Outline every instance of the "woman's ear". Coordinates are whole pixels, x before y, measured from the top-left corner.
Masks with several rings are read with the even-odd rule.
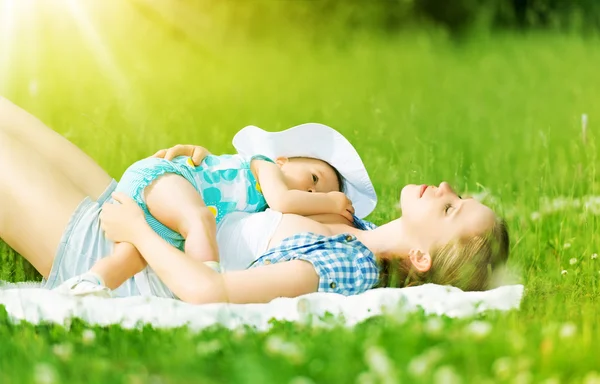
[[[411,249],[409,252],[409,259],[412,264],[416,270],[422,273],[429,271],[431,267],[431,255],[427,252],[423,252],[417,249]]]
[[[281,167],[282,166],[290,160],[286,157],[278,157],[275,161],[276,164]]]

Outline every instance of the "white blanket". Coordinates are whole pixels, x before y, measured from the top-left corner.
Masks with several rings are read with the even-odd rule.
[[[343,324],[351,326],[370,317],[390,312],[396,315],[422,309],[428,314],[445,315],[451,317],[466,317],[490,310],[510,310],[519,308],[524,289],[523,285],[510,285],[483,292],[464,292],[456,288],[431,284],[406,288],[385,288],[373,289],[356,296],[345,296],[329,293],[314,293],[295,298],[278,298],[266,304],[217,304],[193,305],[174,300],[154,297],[137,297],[106,299],[92,297],[80,298],[67,296],[31,285],[19,284],[6,284],[0,288],[0,305],[4,305],[11,320],[16,322],[23,320],[36,324],[43,321],[67,325],[74,316],[92,324],[102,325],[119,324],[126,329],[149,323],[158,328],[168,328],[186,325],[195,331],[218,323],[232,330],[242,324],[253,326],[260,330],[268,330],[270,319],[305,322],[310,320],[314,326],[330,324],[321,320],[321,316],[328,312],[333,315]]]

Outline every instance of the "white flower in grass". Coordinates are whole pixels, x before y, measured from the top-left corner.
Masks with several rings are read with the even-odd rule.
[[[419,377],[423,375],[427,372],[428,368],[428,363],[427,359],[423,356],[419,356],[416,358],[412,359],[409,363],[408,367],[408,371],[411,375],[415,377]]]
[[[356,380],[356,384],[377,384],[378,382],[377,377],[371,372],[367,371],[359,374]]]
[[[424,326],[425,332],[430,335],[439,335],[443,328],[443,322],[440,318],[436,316],[437,317],[432,317],[428,319]]]
[[[468,333],[473,336],[480,339],[486,337],[490,332],[492,328],[491,324],[487,322],[481,321],[472,321],[466,328],[467,333]]]
[[[563,247],[565,248],[563,249],[567,249],[571,247],[571,243],[565,243]]]
[[[87,329],[82,332],[82,342],[87,345],[89,345],[93,343],[95,341],[96,335],[94,331],[90,329]]]
[[[67,330],[70,330],[71,328],[72,323],[72,319],[73,318],[69,317],[64,320],[63,325]]]
[[[577,262],[578,261],[577,258],[572,258],[569,260],[569,264],[571,265],[575,265]]]
[[[597,253],[595,253],[591,255],[591,259],[597,259],[598,256]]]
[[[532,221],[536,221],[540,219],[541,219],[541,213],[536,211],[537,212],[533,212],[530,217]]]
[[[47,363],[37,363],[34,368],[34,382],[38,384],[52,384],[57,382],[57,377],[56,371],[54,367]]]
[[[566,322],[560,329],[559,334],[561,338],[569,338],[573,337],[576,333],[577,329],[576,325],[570,322]]]
[[[219,340],[212,340],[205,342],[201,342],[197,345],[196,350],[196,351],[199,355],[204,356],[210,355],[215,353],[222,349],[222,348],[221,344]]]
[[[433,381],[436,384],[462,384],[462,379],[456,372],[453,367],[449,366],[442,366],[437,369],[434,374]]]
[[[525,372],[520,372],[514,379],[513,383],[518,384],[528,384],[532,382],[532,374],[527,371],[523,371]]]
[[[289,383],[290,384],[315,384],[315,382],[311,379],[307,377],[303,376],[298,376],[293,378],[292,378]]]
[[[516,332],[511,332],[507,335],[508,339],[515,351],[519,352],[523,350],[526,347],[527,343],[526,339],[523,336]]]
[[[440,348],[436,347],[432,347],[420,355],[411,360],[408,365],[408,372],[414,377],[419,377],[423,376],[426,372],[430,371],[433,366],[444,356],[444,352]]]
[[[568,271],[566,270],[562,270],[561,273],[563,276],[568,274]]]
[[[64,343],[62,344],[58,344],[54,345],[52,349],[54,354],[60,359],[64,361],[65,361],[69,360],[71,356],[73,351],[73,347],[72,344],[68,343]]]
[[[383,349],[376,347],[372,347],[367,350],[366,356],[367,362],[371,369],[376,373],[381,374],[385,374],[389,371],[390,367],[389,361],[388,357]]]
[[[395,370],[394,363],[388,356],[383,348],[376,346],[372,346],[367,349],[365,353],[365,361],[371,372],[372,372],[378,377],[380,382],[391,383],[397,382],[397,375]]]
[[[510,376],[512,369],[512,360],[508,357],[501,357],[494,361],[492,368],[496,377],[501,378],[507,378]]]
[[[582,382],[584,384],[600,384],[600,374],[594,371],[592,371],[587,373]]]
[[[148,371],[146,367],[142,365],[142,366],[138,367],[137,372],[126,375],[125,378],[124,382],[128,384],[147,384],[149,381],[149,375]]]
[[[145,384],[147,383],[149,379],[147,375],[147,374],[143,376],[139,374],[129,374],[125,376],[125,382],[128,384]]]
[[[279,336],[271,336],[266,340],[265,347],[267,352],[273,355],[279,355],[285,357],[289,360],[294,363],[301,363],[304,359],[304,354],[301,348],[295,343],[286,341]]]
[[[558,378],[554,377],[551,377],[547,379],[544,381],[540,383],[542,384],[561,384],[561,382]]]
[[[158,375],[152,375],[148,377],[148,383],[151,384],[162,384],[165,382],[163,378]]]
[[[241,327],[236,327],[231,333],[232,338],[237,341],[241,341],[242,340],[246,337],[247,333],[246,329]]]

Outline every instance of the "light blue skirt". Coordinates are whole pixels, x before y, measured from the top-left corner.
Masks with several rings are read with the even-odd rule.
[[[114,243],[106,238],[100,226],[100,221],[99,217],[102,205],[111,199],[111,195],[118,184],[114,179],[97,201],[87,197],[81,202],[72,215],[62,236],[48,279],[42,282],[43,288],[53,289],[69,278],[86,272],[100,259],[113,253]],[[141,294],[133,276],[113,292],[113,296],[118,297],[137,296]]]

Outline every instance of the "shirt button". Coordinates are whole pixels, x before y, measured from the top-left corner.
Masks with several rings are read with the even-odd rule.
[[[354,238],[353,236],[349,235],[347,235],[345,239],[347,242],[348,240],[348,242],[353,240]]]
[[[271,264],[271,260],[270,259],[266,259],[264,262],[265,265]]]
[[[335,282],[331,282],[330,284],[330,288],[335,289],[337,285],[336,284]]]

